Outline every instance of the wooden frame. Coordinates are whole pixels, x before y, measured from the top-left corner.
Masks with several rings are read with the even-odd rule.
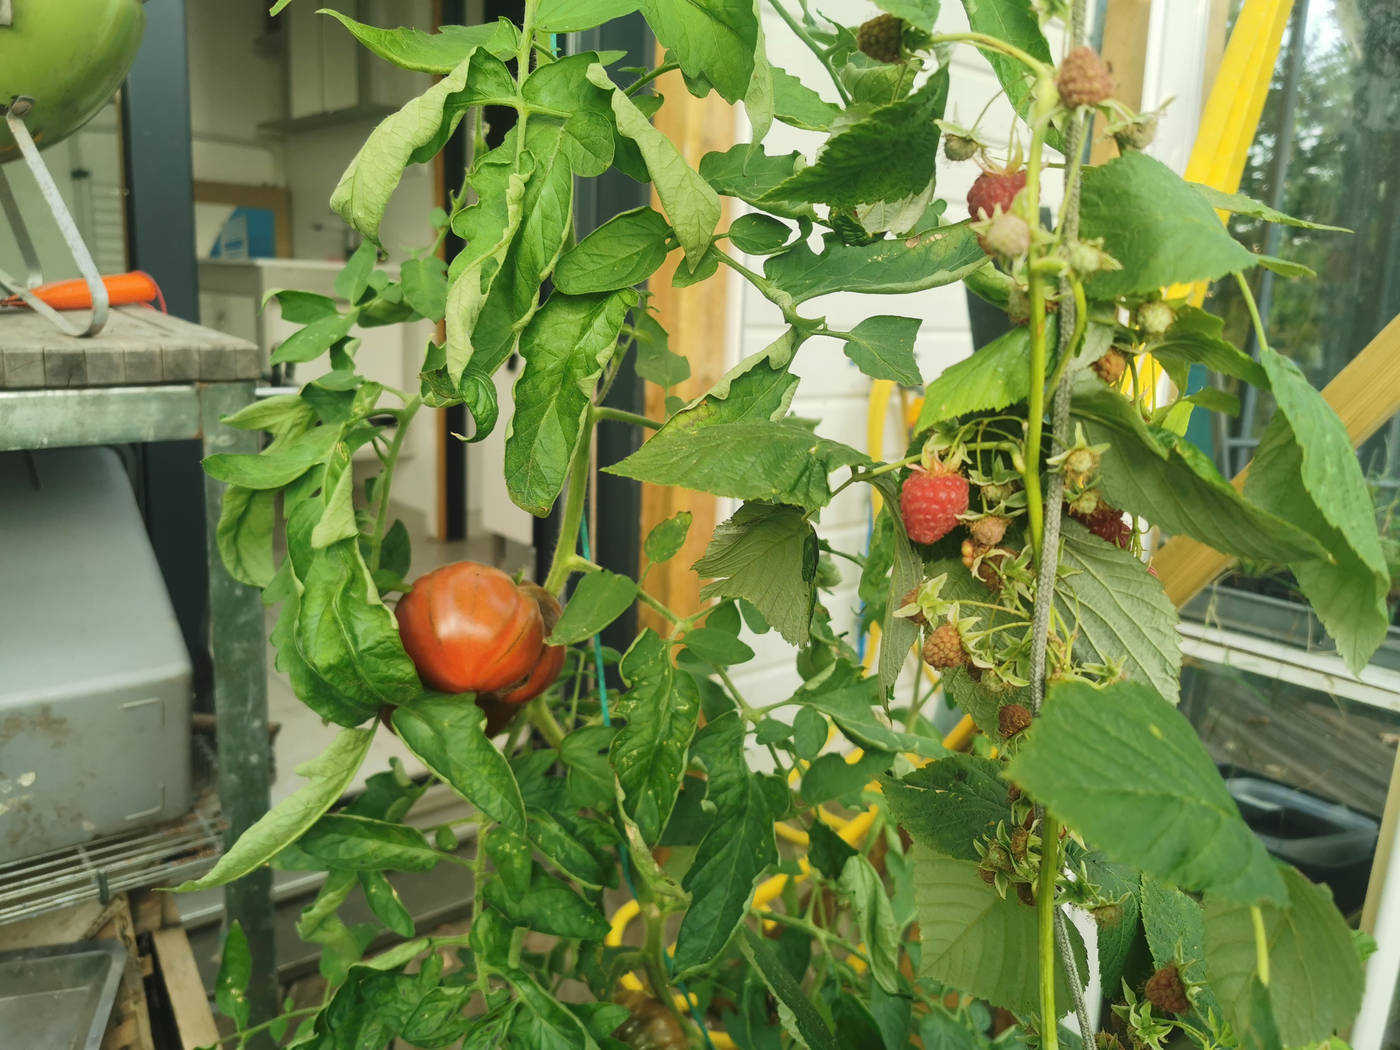
[[[195,180],[193,184],[193,199],[195,203],[212,203],[270,210],[274,215],[276,258],[289,258],[293,255],[292,244],[291,196],[287,189],[270,186],[255,186],[215,181]]]

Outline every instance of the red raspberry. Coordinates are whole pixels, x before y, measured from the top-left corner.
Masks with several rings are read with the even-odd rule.
[[[1127,362],[1125,355],[1115,347],[1111,347],[1101,358],[1092,363],[1091,368],[1103,381],[1111,386],[1116,386],[1122,378],[1126,370]]]
[[[936,669],[942,669],[965,666],[967,657],[961,636],[954,625],[946,623],[941,625],[929,635],[924,644],[922,653],[925,663]]]
[[[1162,1011],[1180,1015],[1190,1012],[1191,1006],[1185,985],[1181,978],[1177,965],[1173,963],[1160,968],[1147,982],[1145,988],[1145,997],[1155,1006]]]
[[[989,219],[999,207],[1002,212],[1008,212],[1016,196],[1024,189],[1027,179],[1025,170],[1013,172],[995,171],[983,171],[969,191],[967,199],[969,214],[975,219]]]
[[[900,500],[901,513],[909,539],[917,543],[930,544],[942,539],[958,524],[957,516],[967,510],[969,499],[969,483],[961,474],[950,472],[930,473],[915,467],[903,484]]]
[[[1066,56],[1058,72],[1056,84],[1063,104],[1068,107],[1095,106],[1111,96],[1116,87],[1111,70],[1101,57],[1090,47],[1082,45],[1075,48]]]
[[[1070,516],[1083,524],[1095,535],[1107,542],[1115,544],[1121,548],[1127,549],[1131,545],[1132,527],[1124,518],[1122,511],[1102,502],[1093,512],[1080,514],[1070,510]]]

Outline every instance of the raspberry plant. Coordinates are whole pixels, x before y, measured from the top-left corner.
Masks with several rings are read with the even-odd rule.
[[[342,731],[295,794],[255,826],[194,886],[222,886],[266,865],[328,872],[299,932],[321,947],[326,1003],[276,1019],[251,1012],[246,943],[231,931],[217,996],[243,1044],[378,1048],[395,1038],[420,1047],[885,1046],[937,1043],[1118,1046],[1303,1047],[1347,1025],[1359,1005],[1362,959],[1327,890],[1269,859],[1176,703],[1180,662],[1173,607],[1143,559],[1147,527],[1292,569],[1350,668],[1360,669],[1385,633],[1388,578],[1361,472],[1340,420],[1288,359],[1269,347],[1256,310],[1259,357],[1244,355],[1180,289],[1200,281],[1238,280],[1259,266],[1298,272],[1231,239],[1215,209],[1298,223],[1251,200],[1189,184],[1141,151],[1158,119],[1115,103],[1107,69],[1085,49],[1057,72],[1040,19],[1069,13],[1069,46],[1080,45],[1082,14],[1024,0],[966,0],[970,32],[937,33],[938,0],[879,0],[885,15],[864,29],[830,22],[815,3],[766,0],[822,62],[830,83],[803,84],[770,64],[751,0],[526,0],[524,21],[425,33],[340,22],[381,59],[441,77],[371,134],[331,201],[364,240],[338,284],[350,308],[305,292],[278,293],[284,316],[305,325],[277,349],[274,360],[326,366],[297,393],[259,402],[230,421],[271,437],[261,454],[211,456],[205,469],[228,486],[218,540],[229,571],[281,606],[272,643],[301,700]],[[399,640],[392,604],[410,587],[407,532],[388,516],[396,455],[421,406],[467,405],[475,441],[504,424],[506,482],[514,501],[538,515],[563,500],[563,537],[543,587],[570,600],[551,637],[570,646],[562,679],[494,740],[473,697],[427,692]],[[844,353],[870,376],[918,386],[917,317],[879,315],[841,332],[819,315],[821,297],[842,290],[897,296],[958,281],[1009,312],[1010,332],[930,382],[907,457],[883,464],[790,415],[794,356]],[[579,548],[594,428],[604,422],[648,432],[639,450],[603,470],[743,501],[695,565],[715,603],[699,613],[668,609]],[[696,401],[651,420],[600,406],[628,355],[648,378],[684,375],[640,287],[677,251],[683,285],[735,270],[781,311],[787,330]],[[433,227],[395,280],[376,267],[380,218],[405,166],[431,159],[464,118],[478,145],[451,212],[437,218],[467,243],[449,267],[436,260]],[[1230,393],[1159,398],[1148,355],[1182,390],[1192,363],[1271,391],[1278,407],[1242,489],[1231,486],[1184,436],[1190,413],[1233,410]],[[879,492],[882,507],[869,553],[847,552],[881,646],[869,671],[820,599],[833,574],[814,524],[835,493],[853,485]],[[679,67],[690,90],[745,105],[754,139],[690,165],[648,119],[665,102],[647,88],[659,71]],[[472,860],[456,853],[460,827],[411,824],[422,786],[391,769],[344,810],[330,811],[386,726],[476,810]],[[954,47],[986,56],[1018,116],[1010,157],[943,119]],[[445,320],[445,339],[426,348],[419,390],[393,390],[358,373],[351,326]],[[420,937],[385,872],[424,870],[465,864],[474,875],[469,933]],[[610,55],[556,53],[552,40],[640,8],[668,55],[661,70],[627,71]],[[576,185],[613,169],[651,183],[661,207],[628,210],[578,239],[571,218]],[[895,680],[924,653],[941,669],[940,690],[984,731],[973,754],[946,752],[925,711],[931,687],[897,699]],[[789,642],[804,683],[793,696],[742,696],[727,669],[752,657],[742,627]],[[929,544],[911,542],[899,513],[902,482],[934,464],[959,476]],[[595,634],[638,598],[670,624],[610,654]],[[939,196],[939,179],[952,163],[981,163],[983,216]],[[775,121],[828,134],[815,157],[766,152],[762,141]],[[524,360],[510,420],[500,420],[490,377],[517,351]],[[646,538],[648,565],[676,556],[690,522],[681,514]],[[487,103],[519,115],[502,145],[487,150],[479,121]],[[1040,222],[1044,174],[1061,163],[1067,192],[1049,228]],[[1125,151],[1098,168],[1081,162],[1090,125]],[[1096,1035],[1083,996],[1092,966],[1112,1008]],[[348,464],[368,444],[383,467],[361,490]],[[339,909],[360,894],[381,925],[347,925]],[[1097,942],[1087,946],[1069,911],[1095,919]],[[616,936],[605,900],[637,921]],[[382,929],[404,943],[365,958]],[[747,207],[725,231],[721,196]],[[271,532],[282,521],[287,555],[275,564]]]

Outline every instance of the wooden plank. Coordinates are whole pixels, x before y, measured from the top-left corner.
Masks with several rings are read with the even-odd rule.
[[[1101,54],[1112,68],[1117,86],[1113,96],[1133,110],[1141,107],[1150,18],[1151,0],[1107,0]],[[1117,145],[1111,137],[1101,134],[1092,145],[1091,164],[1102,164],[1118,155]]]
[[[151,935],[154,949],[182,1046],[189,1048],[216,1045],[220,1037],[188,938],[183,928],[177,926],[157,930]]]
[[[1400,410],[1400,373],[1394,365],[1400,357],[1400,316],[1396,316],[1326,387],[1322,394],[1341,419],[1354,446],[1360,446]],[[1181,536],[1169,541],[1152,560],[1168,596],[1178,608],[1183,605],[1233,564],[1234,559],[1189,537]],[[1232,482],[1237,489],[1241,489],[1248,470],[1247,466]]]
[[[651,280],[652,301],[660,322],[668,332],[670,349],[690,360],[691,378],[671,393],[690,400],[707,392],[724,373],[727,338],[728,279],[724,273],[683,290],[671,287],[677,265],[684,265],[677,251]],[[688,615],[700,608],[700,581],[690,567],[703,553],[717,521],[717,499],[709,494],[645,485],[642,494],[642,532],[643,538],[654,525],[686,509],[694,516],[686,543],[679,555],[649,572],[645,590],[678,614]],[[656,87],[668,99],[655,118],[655,125],[677,145],[688,163],[695,167],[706,152],[728,150],[735,142],[733,110],[715,94],[697,100],[686,88],[679,72],[671,72],[658,79]],[[665,393],[653,384],[646,385],[646,413],[653,418],[665,417]],[[640,608],[639,625],[667,631],[670,626],[649,608]],[[719,227],[727,226],[727,213]],[[661,208],[654,196],[653,207]]]

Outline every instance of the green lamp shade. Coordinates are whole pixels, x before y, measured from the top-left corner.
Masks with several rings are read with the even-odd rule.
[[[12,25],[0,27],[0,101],[7,103],[21,96],[33,99],[33,106],[23,120],[41,149],[59,142],[93,117],[113,96],[136,57],[146,20],[141,0],[12,0]],[[18,147],[0,121],[0,162],[17,157]]]

